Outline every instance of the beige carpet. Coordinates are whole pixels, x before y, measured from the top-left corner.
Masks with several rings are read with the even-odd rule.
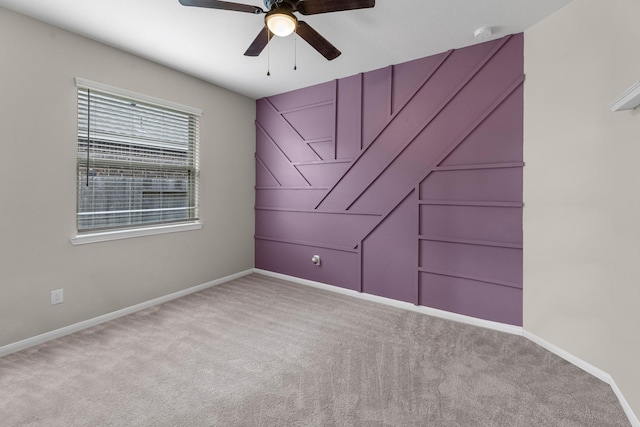
[[[225,426],[538,426],[630,426],[610,386],[521,337],[473,327],[257,275],[251,275],[0,359],[0,426]]]

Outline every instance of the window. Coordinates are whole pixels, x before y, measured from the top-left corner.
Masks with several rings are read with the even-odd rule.
[[[197,192],[198,164],[199,110],[167,102],[81,79],[76,79],[78,104],[77,199],[77,229],[79,233],[91,233],[177,223],[194,222],[198,219],[198,196]]]

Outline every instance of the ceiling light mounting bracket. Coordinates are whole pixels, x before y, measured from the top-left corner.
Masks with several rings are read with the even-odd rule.
[[[266,10],[272,10],[272,9],[280,7],[280,5],[284,4],[288,6],[293,10],[293,4],[288,0],[263,0]]]

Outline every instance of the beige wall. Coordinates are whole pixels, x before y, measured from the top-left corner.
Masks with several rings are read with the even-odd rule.
[[[142,59],[0,8],[0,225],[0,346],[4,345],[248,269],[253,267],[253,204],[255,129],[255,101]],[[77,76],[202,109],[200,160],[201,174],[200,191],[202,230],[75,246],[68,241],[75,233],[76,90],[74,80]],[[64,304],[49,306],[50,289],[64,288]]]
[[[525,103],[524,316],[524,329],[611,374],[637,415],[640,411],[640,308],[640,169],[640,111],[611,113],[608,104],[623,91],[640,78],[640,28],[637,24],[640,8],[638,0],[577,0],[525,33]]]

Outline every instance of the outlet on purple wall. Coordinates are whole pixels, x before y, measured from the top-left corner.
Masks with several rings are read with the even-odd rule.
[[[523,154],[523,34],[517,35],[266,98],[257,101],[256,188],[256,267],[386,297],[494,321],[522,326],[522,180]],[[316,254],[323,262],[318,267],[310,260]]]

